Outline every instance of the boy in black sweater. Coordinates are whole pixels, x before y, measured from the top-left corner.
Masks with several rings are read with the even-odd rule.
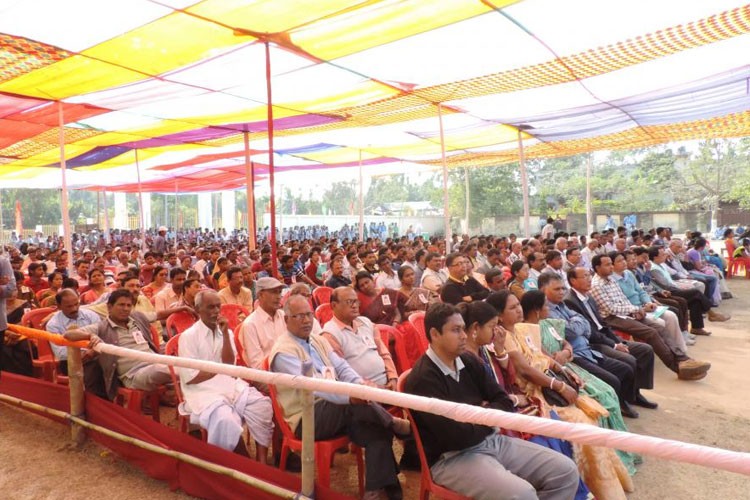
[[[566,500],[574,498],[579,478],[576,465],[564,455],[526,441],[501,435],[496,429],[486,426],[459,422],[430,413],[413,412],[434,481],[463,495],[478,499],[494,500],[506,498],[521,499],[545,499]],[[439,303],[430,307],[425,317],[425,328],[430,345],[426,353],[415,364],[405,383],[405,392],[418,395],[512,412],[513,404],[505,392],[484,369],[480,360],[465,351],[466,336],[463,319],[454,305]]]

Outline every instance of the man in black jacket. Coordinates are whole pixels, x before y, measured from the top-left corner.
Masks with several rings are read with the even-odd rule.
[[[484,300],[489,294],[489,290],[482,286],[477,280],[470,276],[468,276],[469,262],[468,258],[459,253],[451,253],[446,258],[446,266],[450,276],[441,291],[441,299],[443,302],[455,305],[462,302],[471,302],[477,300]]]
[[[430,413],[413,412],[421,437],[432,476],[435,482],[466,496],[481,500],[493,500],[498,498],[541,499],[569,499],[575,496],[579,477],[576,465],[564,455],[523,440],[502,435],[495,429],[487,426],[460,422]],[[405,392],[450,401],[508,411],[512,411],[513,405],[507,394],[484,369],[480,361],[469,353],[465,353],[466,334],[462,317],[455,306],[442,303],[431,306],[425,317],[425,328],[430,345],[426,353],[415,364],[405,383]]]
[[[640,393],[640,389],[653,389],[654,364],[655,360],[653,348],[649,344],[642,342],[625,342],[612,331],[604,322],[599,313],[595,302],[589,294],[591,283],[591,272],[584,268],[577,267],[568,271],[568,280],[571,288],[565,295],[564,302],[571,309],[581,315],[589,321],[591,329],[591,336],[590,341],[592,348],[607,356],[629,364],[635,373],[635,386],[636,394],[633,403],[642,407],[652,409],[657,408],[657,404],[648,400]]]

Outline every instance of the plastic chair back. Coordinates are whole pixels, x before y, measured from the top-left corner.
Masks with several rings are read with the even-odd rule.
[[[316,308],[315,312],[315,316],[318,320],[321,326],[323,326],[329,321],[333,318],[333,312],[330,303],[326,303],[321,305]]]
[[[411,314],[408,319],[409,322],[419,334],[418,336],[421,343],[425,352],[429,346],[429,343],[427,339],[425,326],[424,322],[425,314],[427,314],[423,311],[418,311]]]
[[[250,313],[246,307],[235,304],[221,304],[220,314],[228,320],[228,327],[234,331],[237,330],[239,326],[242,322]]]
[[[33,309],[22,316],[21,325],[24,326],[36,329],[41,329],[42,323],[45,318],[57,310],[57,307],[48,307]]]
[[[393,327],[388,325],[376,324],[376,327],[380,335],[383,342],[388,348],[391,353],[394,363],[399,374],[400,374],[412,368],[404,343],[403,337],[400,331]],[[391,344],[394,347],[391,349]]]
[[[170,315],[167,319],[166,325],[167,333],[167,338],[170,339],[193,325],[196,321],[193,315],[185,311],[181,311]]]
[[[312,297],[314,305],[318,307],[323,304],[330,304],[331,296],[333,292],[332,288],[325,286],[319,286],[314,289],[312,293]]]

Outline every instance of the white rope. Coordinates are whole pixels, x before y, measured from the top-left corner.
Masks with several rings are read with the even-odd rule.
[[[604,446],[621,450],[648,455],[663,459],[689,463],[743,474],[750,475],[750,454],[672,440],[606,429],[586,424],[576,424],[518,414],[375,388],[368,386],[280,373],[274,373],[243,367],[199,360],[145,353],[101,342],[95,347],[95,351],[151,363],[158,363],[222,374],[268,384],[287,386],[300,389],[348,395],[357,398],[439,415],[461,422],[493,426],[567,440],[581,444]]]

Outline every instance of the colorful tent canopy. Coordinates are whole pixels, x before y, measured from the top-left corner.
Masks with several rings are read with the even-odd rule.
[[[257,174],[264,175],[268,161],[265,41],[270,43],[276,167],[281,172],[357,165],[361,154],[365,165],[400,161],[439,165],[441,153],[437,105],[442,105],[448,166],[483,166],[518,160],[518,130],[522,131],[526,158],[561,156],[599,149],[630,148],[680,140],[750,135],[750,5],[736,0],[689,1],[525,0],[320,0],[309,2],[286,0],[0,0],[0,181],[4,187],[59,187],[59,101],[62,105],[69,187],[137,191],[135,155],[137,149],[143,190],[171,192],[237,188],[245,184],[243,132],[248,132]]]

